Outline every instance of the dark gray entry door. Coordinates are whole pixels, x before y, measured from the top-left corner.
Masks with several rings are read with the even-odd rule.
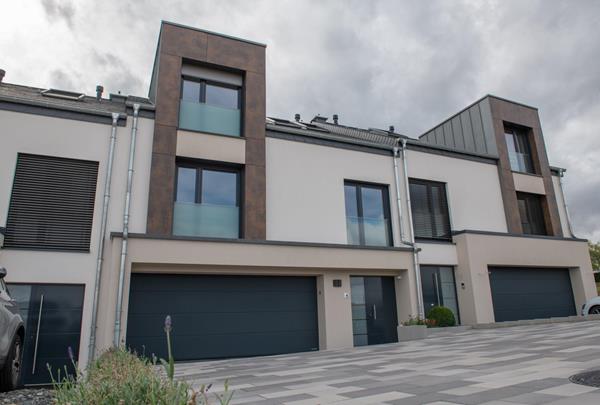
[[[489,274],[495,318],[496,322],[527,319],[535,319],[576,315],[576,311],[570,278],[568,269],[493,267],[489,267]]]
[[[23,358],[22,383],[26,385],[48,384],[52,382],[48,366],[52,371],[56,380],[60,369],[61,378],[65,376],[65,370],[72,375],[76,372],[73,363],[78,360],[84,293],[84,285],[32,284],[9,284],[9,291],[12,297],[18,304],[26,326],[26,333]],[[73,359],[69,359],[69,347],[72,351]]]
[[[127,345],[140,354],[150,357],[153,354],[166,359],[167,351],[164,324],[165,317],[170,314],[173,324],[172,340],[175,360],[192,360],[266,355],[317,350],[319,346],[318,341],[316,279],[312,277],[179,275],[132,274],[131,283],[127,332]]]
[[[364,276],[351,276],[351,283],[354,346],[358,346],[397,342],[397,328],[398,324],[394,281],[394,277]]]

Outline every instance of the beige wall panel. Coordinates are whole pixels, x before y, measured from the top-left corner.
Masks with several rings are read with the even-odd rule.
[[[440,265],[455,266],[458,262],[456,247],[454,244],[426,243],[417,243],[418,248],[422,249],[419,254],[419,263],[423,265]]]
[[[177,156],[208,160],[241,164],[245,164],[245,155],[246,143],[245,139],[237,137],[232,137],[179,130],[177,132],[177,143],[176,152]]]
[[[488,266],[560,267],[571,269],[571,278],[576,308],[580,308],[586,300],[596,295],[595,287],[588,249],[586,242],[520,237],[468,234],[455,235],[459,262],[456,273],[457,279],[457,287],[462,321],[466,324],[494,322],[494,317],[488,271]],[[465,290],[460,289],[460,282],[465,282]]]
[[[266,141],[267,164],[266,169],[267,189],[267,240],[276,240],[347,244],[344,186],[344,180],[353,180],[388,185],[390,209],[392,220],[394,245],[399,247],[400,241],[392,157],[356,151],[278,139],[268,137]]]
[[[539,176],[516,173],[513,172],[513,178],[516,191],[537,194],[542,195],[546,194],[543,177]]]
[[[495,165],[454,158],[421,152],[408,150],[407,155],[408,171],[409,177],[442,182],[447,183],[447,191],[452,229],[457,230],[467,229],[500,232],[506,232],[507,228],[498,175],[498,170]]]
[[[89,253],[77,253],[52,251],[0,250],[0,264],[9,270],[6,282],[31,283],[84,284],[85,288],[79,362],[84,365],[87,360],[94,278],[98,245],[98,239],[111,129],[110,125],[4,111],[0,111],[0,120],[2,127],[0,134],[0,217],[0,225],[5,227],[18,152],[99,161],[99,168]],[[153,131],[153,119],[139,118],[130,219],[130,231],[142,233],[146,230],[148,187]],[[123,213],[127,175],[132,118],[128,116],[127,127],[118,127],[114,159],[107,233],[122,230]]]

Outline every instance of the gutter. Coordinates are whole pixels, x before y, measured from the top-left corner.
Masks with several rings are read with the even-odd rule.
[[[413,264],[415,272],[415,283],[417,298],[417,306],[418,318],[425,319],[424,308],[422,290],[420,268],[418,254],[420,250],[416,245],[415,240],[415,235],[412,214],[407,164],[406,149],[407,142],[406,139],[401,139],[401,154],[403,162],[403,166],[405,190],[407,202],[407,210],[410,229],[410,243],[412,247],[413,257]]]
[[[127,179],[127,183],[123,221],[123,235],[121,251],[121,256],[119,270],[117,301],[115,314],[114,335],[113,346],[120,347],[121,332],[122,328],[121,323],[122,313],[123,295],[125,271],[128,245],[128,236],[130,212],[131,195],[133,180],[135,151],[138,122],[138,117],[140,104],[133,104],[133,121],[131,133],[130,148]]]
[[[98,237],[99,241],[95,275],[94,290],[92,308],[92,317],[90,331],[90,335],[88,357],[88,366],[93,361],[95,356],[96,342],[97,317],[98,313],[99,294],[101,279],[101,275],[103,263],[104,245],[106,234],[107,221],[110,199],[110,189],[112,176],[117,127],[120,114],[113,112],[109,149],[107,163],[107,169],[104,187],[104,198],[101,215],[101,224]]]

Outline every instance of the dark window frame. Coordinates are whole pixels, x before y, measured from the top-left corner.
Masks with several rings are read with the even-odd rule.
[[[202,170],[226,172],[236,174],[236,206],[239,210],[239,238],[242,239],[244,232],[243,226],[244,220],[244,214],[243,171],[243,165],[233,164],[202,160],[188,159],[177,159],[175,167],[175,183],[173,197],[173,203],[177,202],[179,167],[187,168],[196,170],[196,178],[194,194],[195,199],[194,204],[202,204]]]
[[[526,218],[523,218],[520,207],[519,208],[519,215],[522,227],[523,234],[536,235],[549,235],[544,213],[544,196],[530,193],[521,192],[517,192],[517,204],[523,201],[525,207],[525,211]],[[526,226],[529,228],[526,231]]]
[[[200,88],[199,99],[196,103],[202,104],[206,104],[206,85],[208,85],[236,90],[237,94],[237,110],[242,110],[242,86],[235,85],[206,79],[199,78],[187,75],[181,75],[180,94],[180,101],[182,100],[183,94],[183,90],[184,82],[187,81],[198,83],[200,84]]]
[[[389,244],[386,246],[394,246],[390,201],[389,186],[385,184],[345,179],[343,184],[345,189],[346,186],[351,186],[356,187],[357,218],[364,218],[363,214],[362,195],[362,187],[374,189],[379,189],[382,191],[383,211],[384,219],[388,221],[388,227],[387,231]],[[366,245],[365,240],[364,224],[359,221],[359,246],[372,246],[370,245]]]
[[[441,190],[442,204],[445,209],[445,222],[447,226],[447,235],[442,237],[426,236],[418,236],[418,231],[416,227],[414,214],[413,216],[413,228],[415,235],[415,240],[428,241],[452,241],[452,225],[450,215],[450,210],[447,193],[447,183],[417,178],[409,178],[409,191],[411,183],[425,186],[427,195],[427,206],[429,214],[432,235],[437,234],[437,226],[434,219],[433,212],[433,207],[434,203],[432,193],[432,186],[439,187]],[[411,205],[410,209],[414,213],[414,207],[413,209],[414,200],[411,195]]]
[[[528,157],[525,163],[526,167],[524,171],[517,168],[513,168],[511,164],[511,170],[515,172],[529,174],[537,174],[532,151],[533,151],[531,143],[531,128],[524,127],[508,123],[504,123],[504,127],[505,141],[507,135],[512,136],[515,147],[515,152],[525,155]],[[508,150],[509,157],[509,164],[510,162],[510,150]],[[506,148],[508,149],[508,143]]]

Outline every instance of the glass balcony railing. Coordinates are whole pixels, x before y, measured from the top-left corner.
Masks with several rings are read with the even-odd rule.
[[[179,114],[179,128],[183,129],[234,136],[239,137],[241,120],[240,110],[229,109],[210,105],[202,103],[198,103],[181,100]]]
[[[509,151],[509,159],[511,167],[513,171],[528,173],[534,173],[533,166],[531,160],[531,155],[518,152]]]
[[[175,202],[174,207],[173,230],[173,234],[181,236],[196,236],[226,238],[239,238],[239,207],[179,202]]]
[[[390,246],[391,244],[389,233],[389,220],[382,218],[373,218],[347,217],[346,221],[347,225],[347,232],[348,244],[356,245],[377,246]]]

